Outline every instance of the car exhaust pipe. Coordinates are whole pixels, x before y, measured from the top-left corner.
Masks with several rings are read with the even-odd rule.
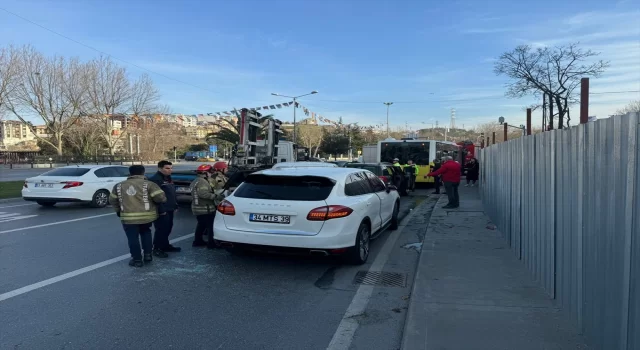
[[[225,248],[233,248],[234,246],[234,244],[230,242],[218,242],[219,246]]]
[[[330,254],[327,251],[323,250],[310,250],[310,254],[313,256],[327,256]]]

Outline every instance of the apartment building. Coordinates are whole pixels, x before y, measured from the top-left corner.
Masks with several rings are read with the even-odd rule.
[[[4,120],[0,122],[0,149],[7,149],[7,147],[16,145],[23,142],[28,141],[34,141],[35,137],[27,125],[19,121],[9,120]]]

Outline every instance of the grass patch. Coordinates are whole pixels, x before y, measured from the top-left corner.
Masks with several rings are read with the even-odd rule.
[[[17,198],[21,197],[21,191],[23,187],[24,181],[10,181],[6,182],[0,182],[0,199]]]

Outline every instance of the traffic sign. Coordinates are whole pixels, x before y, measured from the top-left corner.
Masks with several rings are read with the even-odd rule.
[[[214,153],[218,152],[217,151],[217,145],[210,145],[209,148],[209,152]]]

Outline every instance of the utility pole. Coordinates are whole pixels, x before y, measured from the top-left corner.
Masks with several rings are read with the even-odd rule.
[[[314,90],[309,93],[303,95],[295,96],[291,96],[283,95],[276,93],[271,93],[271,95],[276,96],[290,98],[294,99],[293,100],[293,137],[292,141],[295,146],[296,144],[297,130],[296,114],[296,110],[298,106],[297,101],[298,98],[310,95],[316,94],[319,92],[315,90]],[[297,151],[296,152],[296,156],[294,157],[294,161],[297,161]],[[298,147],[294,147],[294,150],[297,150],[297,148]]]
[[[391,137],[390,136],[389,123],[389,107],[394,103],[392,102],[384,102],[384,103],[387,107],[386,124],[387,134],[387,138]]]

